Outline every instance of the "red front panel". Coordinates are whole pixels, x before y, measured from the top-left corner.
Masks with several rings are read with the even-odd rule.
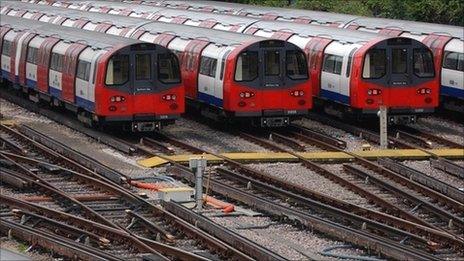
[[[434,108],[438,106],[439,98],[439,82],[438,77],[436,77],[427,82],[412,86],[394,87],[387,87],[380,85],[371,83],[363,79],[361,70],[362,66],[362,55],[357,55],[353,61],[353,71],[350,83],[350,99],[352,108],[365,109],[377,109],[382,105],[383,105],[390,109],[401,108],[417,109],[424,108]],[[381,91],[381,95],[369,95],[368,93],[369,89],[376,89]],[[425,88],[431,89],[431,94],[419,94],[418,89]]]

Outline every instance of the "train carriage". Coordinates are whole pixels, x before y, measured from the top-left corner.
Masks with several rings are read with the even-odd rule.
[[[186,96],[193,106],[199,107],[205,116],[213,118],[224,118],[234,120],[251,120],[258,125],[271,127],[288,125],[291,119],[306,114],[312,106],[311,89],[308,79],[308,72],[306,59],[302,51],[298,46],[285,41],[235,33],[150,21],[133,17],[120,17],[116,19],[113,15],[97,13],[91,13],[75,10],[63,9],[50,11],[43,10],[42,16],[35,15],[35,19],[44,20],[66,26],[78,27],[90,30],[97,30],[97,26],[108,25],[103,31],[109,34],[116,34],[139,39],[146,42],[158,43],[168,48],[178,55],[181,62],[183,82],[186,87]],[[10,16],[11,10],[7,10],[8,5],[3,4],[2,12]],[[29,12],[23,7],[27,14],[39,13],[40,6],[36,6],[36,10]]]
[[[292,23],[264,21],[254,18],[195,12],[146,6],[145,10],[140,10],[140,5],[97,1],[87,2],[78,2],[70,1],[67,7],[78,8],[100,13],[109,11],[130,16],[141,16],[150,19],[172,23],[189,24],[193,26],[213,28],[218,30],[235,31],[270,38],[278,38],[292,43],[304,49],[309,61],[310,78],[313,88],[313,94],[323,102],[325,111],[339,115],[343,112],[362,118],[376,116],[379,106],[383,105],[389,108],[389,119],[390,123],[414,122],[417,115],[433,112],[438,103],[438,78],[433,67],[432,55],[427,47],[418,41],[400,37],[379,35],[362,32],[352,32],[336,28]]]
[[[180,81],[180,71],[177,59],[168,49],[158,45],[125,38],[58,26],[32,20],[1,15],[1,58],[2,78],[29,95],[30,99],[36,102],[43,100],[54,106],[64,107],[76,113],[79,119],[88,125],[117,126],[132,131],[151,131],[164,125],[171,123],[183,113],[185,105],[183,99],[166,101],[162,97],[171,96],[183,97],[184,89]]]
[[[464,27],[412,21],[357,16],[353,15],[317,11],[255,6],[250,5],[212,1],[131,1],[127,3],[138,3],[153,6],[184,10],[199,11],[203,13],[219,13],[266,20],[285,21],[298,23],[322,25],[394,36],[399,36],[411,38],[421,41],[431,48],[434,53],[436,64],[440,78],[441,86],[440,92],[443,107],[455,111],[464,113]]]

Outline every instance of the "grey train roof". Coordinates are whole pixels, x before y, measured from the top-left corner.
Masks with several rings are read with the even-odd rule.
[[[94,22],[104,23],[109,21],[116,26],[136,26],[153,33],[172,33],[181,37],[181,38],[194,39],[206,39],[211,42],[220,45],[237,45],[244,42],[268,40],[267,38],[244,34],[198,27],[185,25],[173,24],[155,21],[145,20],[147,19],[115,15],[107,14],[55,7],[15,2],[5,2],[0,6],[7,6],[11,3],[11,6],[27,6],[27,9],[40,11],[56,15],[62,15],[74,19],[88,19]]]
[[[224,31],[184,25],[173,24],[154,21],[148,23],[146,19],[123,16],[120,16],[116,19],[112,19],[115,15],[81,11],[63,8],[21,3],[15,3],[10,4],[19,8],[23,6],[30,10],[37,10],[53,14],[63,14],[67,16],[71,16],[76,19],[86,17],[94,21],[103,22],[110,20],[117,26],[131,25],[129,26],[140,26],[147,30],[160,33],[168,31],[174,32],[182,37],[193,38],[198,38],[199,35],[208,35],[208,40],[220,44],[231,44],[253,39],[254,36]],[[251,18],[220,14],[216,14],[212,15],[193,11],[187,11],[164,8],[163,10],[157,9],[159,14],[174,15],[181,15],[183,12],[188,13],[188,17],[195,17],[199,19],[213,18],[223,23],[238,23],[242,22],[249,26],[255,26],[267,30],[289,30],[302,36],[318,36],[332,39],[346,43],[353,43],[366,42],[379,37],[386,37],[372,33],[357,31],[351,31],[339,28],[314,25],[301,24],[290,22],[283,22],[276,23],[272,21],[261,21],[257,19]],[[146,11],[151,10],[149,6],[146,6]],[[126,4],[117,3],[120,7]],[[100,0],[99,4],[103,5]],[[132,3],[127,5],[133,6]]]
[[[44,22],[16,17],[1,15],[0,18],[0,25],[5,26],[9,25],[13,29],[35,33],[44,36],[50,36],[57,35],[61,39],[72,42],[80,42],[94,48],[103,49],[112,48],[117,44],[130,45],[144,42],[139,40],[115,36],[73,28],[65,27]]]
[[[402,30],[417,34],[430,34],[434,33],[439,34],[446,34],[459,39],[464,39],[464,28],[459,26],[419,22],[414,21],[367,17],[336,13],[306,10],[291,9],[285,8],[263,7],[241,4],[236,4],[213,1],[189,1],[188,5],[196,7],[205,6],[213,6],[220,11],[231,10],[238,12],[242,11],[244,12],[264,14],[268,13],[272,13],[284,18],[308,17],[321,23],[340,22],[347,26],[351,23],[360,25],[367,28],[401,28]],[[185,1],[158,1],[164,4],[178,5],[185,4]]]

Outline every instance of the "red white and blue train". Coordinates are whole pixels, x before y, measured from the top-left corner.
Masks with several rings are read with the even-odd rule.
[[[256,18],[234,16],[211,13],[187,11],[158,7],[100,1],[83,2],[79,1],[54,2],[46,1],[51,5],[102,13],[108,13],[126,16],[137,17],[171,23],[211,28],[223,31],[234,31],[246,34],[284,40],[301,47],[305,52],[309,62],[310,77],[314,96],[320,98],[326,111],[339,114],[343,112],[360,117],[372,116],[376,114],[380,106],[386,106],[389,110],[389,119],[390,123],[414,122],[417,115],[433,112],[439,101],[439,87],[438,76],[435,72],[432,53],[423,43],[410,38],[380,35],[358,31],[352,31],[331,27],[284,22],[263,21]]]
[[[394,36],[408,37],[422,42],[434,51],[436,70],[440,74],[442,106],[448,109],[464,113],[464,27],[411,21],[367,17],[308,10],[302,10],[256,6],[215,1],[172,1],[168,0],[158,1],[127,1],[128,3],[139,3],[154,6],[185,10],[199,11],[203,13],[219,13],[273,21],[285,21],[298,23],[322,25]]]
[[[2,15],[12,15],[61,25],[128,37],[162,45],[176,53],[180,60],[183,82],[186,89],[186,96],[193,105],[199,107],[205,116],[216,118],[253,120],[257,125],[271,127],[288,125],[291,119],[299,116],[306,115],[312,107],[311,85],[309,84],[307,62],[303,51],[296,45],[286,41],[223,31],[150,21],[140,18],[125,17],[58,8],[31,5],[27,8],[26,3],[2,2]]]
[[[184,88],[181,82],[178,60],[174,54],[166,48],[158,44],[148,43],[137,40],[92,32],[74,28],[67,28],[38,21],[2,15],[0,21],[1,79],[8,82],[17,89],[22,89],[34,102],[45,101],[51,105],[63,107],[76,113],[79,119],[88,125],[111,126],[117,125],[132,131],[150,131],[172,122],[184,112]]]

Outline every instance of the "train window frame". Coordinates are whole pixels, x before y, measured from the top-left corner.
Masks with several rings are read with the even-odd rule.
[[[251,82],[255,80],[259,77],[259,53],[256,51],[242,51],[237,57],[237,59],[235,65],[234,81],[237,82]],[[243,54],[244,56],[245,54],[247,55],[252,54],[256,56],[256,65],[255,69],[256,72],[253,78],[245,79],[243,79],[243,67],[242,70],[242,75],[241,80],[237,80],[238,67],[239,59],[241,59]]]
[[[280,50],[276,50],[273,49],[269,50],[264,50],[264,76],[280,76],[281,74],[281,52]],[[272,61],[272,63],[270,64],[268,64],[268,53],[271,53],[276,54],[277,52],[277,57],[278,57],[277,61]],[[277,68],[277,71],[275,72],[268,72],[271,70],[276,70],[273,68]],[[277,67],[273,66],[276,65],[277,65]]]
[[[423,48],[414,48],[413,51],[413,71],[414,75],[420,78],[434,78],[435,76],[435,67],[434,63],[433,54],[430,50]],[[418,51],[426,51],[429,56],[430,60],[429,60],[431,64],[430,64],[432,71],[430,75],[423,75],[417,74],[415,69],[416,65],[416,52]]]
[[[459,57],[461,53],[457,52],[450,51],[446,51],[443,58],[443,62],[442,67],[446,69],[453,70],[454,70],[458,71],[459,59]],[[448,56],[450,56],[451,55],[456,55],[455,64],[454,63],[451,67],[450,65],[451,64],[447,63]]]
[[[39,48],[31,46],[28,46],[27,50],[26,61],[28,63],[36,65],[38,64],[38,56]]]
[[[393,74],[404,74],[408,73],[408,49],[406,48],[392,48],[391,51],[391,67],[392,65],[391,72]],[[395,56],[396,51],[405,52],[400,54],[402,55],[400,56]],[[403,65],[404,63],[404,67],[402,68],[398,65]],[[396,59],[398,58],[401,60]],[[400,59],[405,59],[403,60]],[[397,62],[399,63],[394,63]],[[398,70],[401,69],[403,70]]]
[[[12,44],[12,41],[11,41],[4,39],[2,45],[2,55],[4,55],[8,57],[10,57],[11,48]],[[6,44],[7,43],[9,44]]]
[[[359,49],[357,47],[353,49],[352,49],[349,54],[348,59],[346,71],[346,77],[350,77],[352,64],[355,52]]]
[[[178,56],[174,53],[158,53],[157,56],[157,69],[158,81],[159,81],[164,84],[177,84],[181,83],[181,69]],[[163,78],[160,76],[164,74],[161,71],[162,60],[159,57],[163,55],[169,55],[173,58],[174,58],[176,65],[177,68],[174,68],[176,72],[177,76],[177,80],[175,81],[167,81]],[[173,80],[176,77],[172,77]]]
[[[376,79],[380,79],[384,77],[387,73],[388,69],[387,70],[388,61],[387,54],[387,50],[383,48],[380,49],[376,48],[372,48],[374,49],[369,49],[365,54],[363,58],[362,74],[362,78],[365,79],[372,79],[370,80]],[[366,77],[365,74],[365,68],[367,55],[370,55],[371,50],[372,51],[382,51],[384,55],[384,61],[383,66],[384,68],[383,73],[381,76],[375,77],[370,77],[372,76]]]
[[[87,61],[78,59],[78,62],[76,72],[76,78],[78,78],[80,79],[88,82],[90,77],[90,75],[91,63]],[[81,67],[84,66],[84,68]]]
[[[308,66],[306,55],[305,56],[304,52],[297,50],[286,50],[285,57],[285,67],[286,75],[289,79],[294,80],[305,80],[309,79]],[[289,53],[293,53],[294,55],[299,54],[301,54],[304,59],[304,63],[299,63],[302,61],[298,61],[298,57],[296,62],[298,66],[299,65],[303,65],[305,67],[303,68],[297,68],[304,71],[304,76],[303,74],[299,74],[297,75],[302,75],[302,77],[296,77],[292,76],[287,72],[289,72],[288,68],[289,64],[288,62],[289,58]]]
[[[322,69],[323,72],[325,72],[333,74],[341,75],[342,68],[343,62],[343,56],[332,54],[324,54],[323,64]],[[328,65],[327,67],[329,58],[333,58],[333,62],[330,67]]]
[[[130,81],[131,74],[130,55],[128,54],[115,54],[111,56],[106,65],[105,81],[105,85],[108,86],[120,86],[125,84]],[[115,56],[122,56],[127,58],[127,61],[128,67],[126,80],[123,82],[118,83],[114,83],[114,76],[113,79],[113,83],[108,83],[108,70],[110,62],[112,61]],[[114,66],[114,61],[113,63],[113,68]],[[113,72],[114,74],[114,71]]]
[[[149,53],[136,53],[134,56],[135,62],[134,66],[135,68],[135,81],[151,81],[153,78],[152,66],[153,62],[152,59],[152,55]],[[139,70],[139,68],[146,69],[144,68],[148,66],[148,70],[142,71]],[[148,60],[138,59],[142,57],[148,57]],[[143,63],[138,63],[141,61]]]
[[[205,56],[201,56],[200,61],[200,63],[199,74],[210,77],[215,78],[217,69],[217,60],[218,59]]]
[[[57,53],[53,52],[51,53],[50,62],[50,70],[53,70],[59,72],[63,72],[63,69],[64,55]]]

